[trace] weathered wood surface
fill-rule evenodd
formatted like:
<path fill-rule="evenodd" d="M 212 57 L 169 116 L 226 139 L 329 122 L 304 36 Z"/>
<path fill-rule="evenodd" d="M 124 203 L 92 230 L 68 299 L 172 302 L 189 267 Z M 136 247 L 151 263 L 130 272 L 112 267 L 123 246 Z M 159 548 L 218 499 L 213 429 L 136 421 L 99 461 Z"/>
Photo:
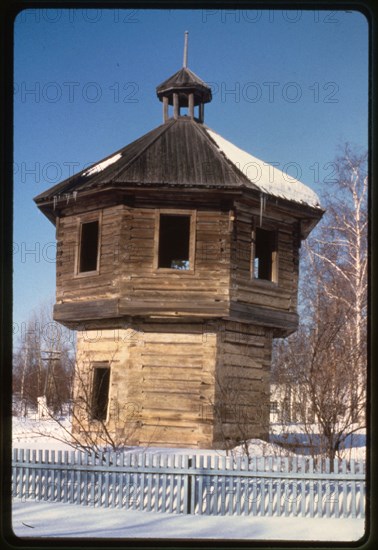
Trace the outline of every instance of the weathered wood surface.
<path fill-rule="evenodd" d="M 235 421 L 219 416 L 219 406 L 235 407 L 235 398 L 240 406 L 249 406 L 248 424 L 245 428 L 251 437 L 258 437 L 266 433 L 266 416 L 260 415 L 262 405 L 269 407 L 269 372 L 271 335 L 261 327 L 232 322 L 218 323 L 171 323 L 159 322 L 149 323 L 140 321 L 126 329 L 116 331 L 104 330 L 99 334 L 88 331 L 78 334 L 77 355 L 79 369 L 84 377 L 82 383 L 91 386 L 91 361 L 108 361 L 111 368 L 111 376 L 109 401 L 112 405 L 109 410 L 108 428 L 115 433 L 120 429 L 119 415 L 120 409 L 132 407 L 141 425 L 137 432 L 133 433 L 129 444 L 180 445 L 210 448 L 215 444 L 224 445 L 226 436 L 236 438 L 239 433 L 238 418 L 234 411 Z M 91 431 L 91 422 L 87 421 L 87 429 Z M 118 417 L 112 417 L 114 408 L 117 412 Z M 224 385 L 223 391 L 219 391 L 219 383 Z M 229 403 L 230 391 L 234 401 Z M 228 397 L 224 397 L 224 388 Z M 81 390 L 77 386 L 76 393 Z M 219 433 L 223 436 L 222 442 Z"/>
<path fill-rule="evenodd" d="M 251 266 L 252 258 L 252 233 L 255 228 L 260 226 L 260 217 L 252 214 L 250 207 L 239 201 L 235 207 L 235 218 L 233 232 L 233 238 L 231 242 L 231 289 L 230 293 L 231 311 L 234 311 L 234 303 L 242 303 L 268 309 L 266 317 L 268 317 L 271 309 L 286 312 L 296 312 L 297 302 L 298 268 L 298 237 L 296 233 L 297 224 L 293 218 L 289 224 L 274 219 L 274 207 L 269 207 L 264 211 L 261 219 L 263 228 L 273 229 L 278 232 L 278 283 L 254 279 Z M 274 314 L 271 319 L 274 323 Z"/>
<path fill-rule="evenodd" d="M 251 276 L 251 236 L 253 228 L 257 223 L 245 204 L 238 203 L 234 221 L 231 225 L 229 211 L 209 210 L 198 210 L 196 216 L 195 239 L 195 261 L 194 270 L 189 272 L 173 270 L 169 272 L 156 269 L 156 213 L 154 208 L 131 208 L 121 205 L 102 209 L 100 257 L 100 274 L 75 276 L 75 264 L 78 245 L 78 220 L 76 215 L 61 218 L 56 232 L 60 243 L 57 267 L 57 304 L 54 317 L 59 321 L 86 320 L 134 315 L 219 316 L 275 326 L 278 331 L 287 329 L 287 334 L 296 328 L 295 316 L 286 316 L 285 311 L 295 314 L 297 301 L 298 257 L 296 225 L 275 221 L 279 228 L 279 265 L 278 284 L 260 280 L 254 280 Z M 274 220 L 264 213 L 265 219 Z"/>
<path fill-rule="evenodd" d="M 78 337 L 78 363 L 87 385 L 91 384 L 91 362 L 108 361 L 111 368 L 108 427 L 117 437 L 126 432 L 119 419 L 120 410 L 134 407 L 139 425 L 128 443 L 144 445 L 176 445 L 202 447 L 223 446 L 238 438 L 265 437 L 268 430 L 269 400 L 269 375 L 272 337 L 290 334 L 297 326 L 296 300 L 298 267 L 298 225 L 287 213 L 277 219 L 272 205 L 264 211 L 263 226 L 278 228 L 278 283 L 251 278 L 252 232 L 259 222 L 248 205 L 239 201 L 232 211 L 209 204 L 200 208 L 188 203 L 185 207 L 194 209 L 194 264 L 189 272 L 157 269 L 157 204 L 153 205 L 146 198 L 144 204 L 110 206 L 102 209 L 99 274 L 75 276 L 78 241 L 78 220 L 76 214 L 61 218 L 57 228 L 58 240 L 63 243 L 57 269 L 57 302 L 54 312 L 54 319 L 65 322 L 83 322 L 88 326 Z M 87 419 L 87 430 L 96 430 L 92 422 Z M 93 215 L 92 203 L 87 211 Z M 91 330 L 97 322 L 97 332 Z"/>
<path fill-rule="evenodd" d="M 103 299 L 112 300 L 119 298 L 119 315 L 175 312 L 175 314 L 202 313 L 209 315 L 222 315 L 227 312 L 229 289 L 229 277 L 228 258 L 229 252 L 228 213 L 215 211 L 198 211 L 195 232 L 195 259 L 194 270 L 190 272 L 160 270 L 154 267 L 156 259 L 156 246 L 155 237 L 156 215 L 154 208 L 131 209 L 121 205 L 103 210 L 102 217 L 99 274 L 91 275 L 82 274 L 75 276 L 75 264 L 78 246 L 78 221 L 76 216 L 62 218 L 59 223 L 58 236 L 60 253 L 57 268 L 57 320 L 83 319 L 90 319 L 89 313 L 94 314 L 96 307 L 95 302 L 99 300 L 99 317 L 104 304 Z M 78 307 L 59 307 L 60 303 L 76 303 L 83 305 L 80 312 Z M 114 304 L 103 310 L 107 318 L 106 309 L 114 309 Z M 90 302 L 86 308 L 85 302 Z"/>
<path fill-rule="evenodd" d="M 272 334 L 270 330 L 258 331 L 256 326 L 232 322 L 225 322 L 218 342 L 217 365 L 215 381 L 215 396 L 214 439 L 220 443 L 227 440 L 231 446 L 237 445 L 237 441 L 257 437 L 265 438 L 268 432 L 269 422 L 270 366 L 271 354 Z"/>
<path fill-rule="evenodd" d="M 131 443 L 142 444 L 170 445 L 179 440 L 182 445 L 206 446 L 211 445 L 211 435 L 208 424 L 201 422 L 201 406 L 203 402 L 212 402 L 214 390 L 212 381 L 216 354 L 216 336 L 208 334 L 204 337 L 204 326 L 201 322 L 193 325 L 175 323 L 168 329 L 164 323 L 147 324 L 142 322 L 136 331 L 132 328 L 118 331 L 118 339 L 114 339 L 114 331 L 103 331 L 97 342 L 89 332 L 78 335 L 77 356 L 81 372 L 85 372 L 85 366 L 95 359 L 109 362 L 111 369 L 111 378 L 109 399 L 113 404 L 118 403 L 116 408 L 118 416 L 121 408 L 133 406 L 141 426 L 137 433 L 133 433 Z M 108 427 L 115 433 L 120 426 L 116 418 L 112 418 L 112 408 L 109 409 Z M 90 368 L 84 383 L 90 384 Z M 92 429 L 90 420 L 87 429 Z"/>

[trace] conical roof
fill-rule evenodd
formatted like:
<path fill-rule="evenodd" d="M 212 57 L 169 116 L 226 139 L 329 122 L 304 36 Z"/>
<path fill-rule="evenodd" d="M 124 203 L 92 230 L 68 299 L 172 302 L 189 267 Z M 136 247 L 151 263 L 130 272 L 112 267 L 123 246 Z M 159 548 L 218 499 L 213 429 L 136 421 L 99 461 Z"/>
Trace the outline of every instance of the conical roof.
<path fill-rule="evenodd" d="M 54 216 L 54 200 L 63 195 L 111 188 L 126 189 L 138 187 L 160 187 L 209 188 L 228 190 L 247 189 L 316 208 L 320 208 L 319 198 L 310 188 L 272 166 L 242 150 L 206 126 L 187 117 L 179 117 L 168 121 L 92 166 L 67 179 L 37 196 L 34 200 L 52 220 Z"/>
<path fill-rule="evenodd" d="M 244 185 L 255 187 L 239 169 L 224 156 L 208 133 L 205 126 L 192 120 L 188 117 L 181 117 L 177 119 L 171 119 L 92 166 L 80 172 L 38 195 L 34 200 L 40 206 L 44 203 L 64 194 L 105 188 L 109 186 L 125 189 L 137 186 L 157 186 L 235 188 Z"/>
<path fill-rule="evenodd" d="M 212 96 L 210 87 L 199 77 L 187 67 L 183 67 L 174 74 L 159 85 L 156 89 L 158 98 L 162 101 L 164 96 L 168 97 L 169 104 L 173 105 L 173 93 L 178 93 L 180 98 L 180 103 L 185 107 L 187 103 L 187 95 L 190 91 L 194 93 L 194 104 L 206 103 L 211 101 Z"/>

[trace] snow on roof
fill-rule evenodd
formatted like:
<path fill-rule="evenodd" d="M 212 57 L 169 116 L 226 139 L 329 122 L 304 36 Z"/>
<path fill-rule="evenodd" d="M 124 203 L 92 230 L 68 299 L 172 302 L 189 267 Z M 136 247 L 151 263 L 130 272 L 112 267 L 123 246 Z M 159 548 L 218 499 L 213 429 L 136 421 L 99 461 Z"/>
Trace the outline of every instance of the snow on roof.
<path fill-rule="evenodd" d="M 304 203 L 310 206 L 320 208 L 320 201 L 316 193 L 307 186 L 295 178 L 285 173 L 266 162 L 259 159 L 244 151 L 222 137 L 218 134 L 206 127 L 206 131 L 214 141 L 222 153 L 254 184 L 260 188 L 262 192 L 271 195 L 295 202 Z"/>
<path fill-rule="evenodd" d="M 107 167 L 115 162 L 120 159 L 122 155 L 119 153 L 101 162 L 96 165 L 85 171 L 82 175 L 86 177 L 91 176 L 103 170 Z"/>

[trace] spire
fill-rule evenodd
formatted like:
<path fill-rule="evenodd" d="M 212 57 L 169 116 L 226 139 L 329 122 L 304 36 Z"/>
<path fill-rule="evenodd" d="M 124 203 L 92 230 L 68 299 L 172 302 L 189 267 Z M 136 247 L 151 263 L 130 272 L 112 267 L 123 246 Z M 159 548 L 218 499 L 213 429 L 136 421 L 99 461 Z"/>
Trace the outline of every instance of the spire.
<path fill-rule="evenodd" d="M 188 54 L 188 31 L 185 31 L 184 36 L 184 45 L 183 64 L 183 68 L 187 68 Z"/>
<path fill-rule="evenodd" d="M 188 108 L 187 116 L 200 122 L 204 121 L 204 104 L 210 102 L 212 98 L 211 90 L 209 86 L 187 67 L 188 57 L 188 31 L 184 32 L 184 40 L 183 67 L 173 75 L 160 84 L 156 89 L 159 100 L 163 102 L 163 119 L 165 123 L 169 117 L 169 106 L 173 106 L 173 117 L 176 118 L 182 116 L 179 111 L 183 108 Z M 198 117 L 195 116 L 195 107 L 198 107 Z"/>

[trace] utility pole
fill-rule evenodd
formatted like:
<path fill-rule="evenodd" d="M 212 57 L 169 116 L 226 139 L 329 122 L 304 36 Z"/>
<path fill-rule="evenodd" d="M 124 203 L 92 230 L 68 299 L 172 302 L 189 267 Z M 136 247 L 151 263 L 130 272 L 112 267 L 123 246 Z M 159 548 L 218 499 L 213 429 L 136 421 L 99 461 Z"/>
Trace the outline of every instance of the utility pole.
<path fill-rule="evenodd" d="M 49 406 L 51 403 L 51 384 L 50 380 L 54 380 L 54 367 L 55 361 L 58 361 L 60 359 L 61 351 L 55 350 L 41 350 L 41 354 L 46 355 L 40 359 L 43 361 L 47 361 L 47 367 L 45 379 L 43 397 L 47 398 L 49 393 L 49 402 L 50 400 Z"/>

